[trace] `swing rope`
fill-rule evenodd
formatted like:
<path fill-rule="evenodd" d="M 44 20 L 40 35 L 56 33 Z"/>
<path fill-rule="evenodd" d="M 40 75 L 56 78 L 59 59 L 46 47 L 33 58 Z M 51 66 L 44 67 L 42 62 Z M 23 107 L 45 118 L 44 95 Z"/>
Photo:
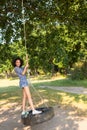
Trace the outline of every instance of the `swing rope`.
<path fill-rule="evenodd" d="M 27 47 L 26 34 L 26 26 L 25 15 L 24 2 L 23 0 L 22 1 L 22 14 L 23 26 L 24 39 L 26 54 L 27 52 Z"/>
<path fill-rule="evenodd" d="M 22 0 L 22 5 L 21 3 L 22 7 L 22 14 L 23 28 L 24 40 L 26 53 L 26 60 L 28 63 L 28 57 L 27 46 L 26 33 L 26 25 L 25 14 L 24 1 Z M 48 108 L 48 104 L 45 102 L 44 101 L 44 100 L 37 90 L 36 89 L 32 84 L 30 80 L 29 81 L 30 77 L 29 70 L 28 72 L 28 78 L 30 85 L 32 88 L 36 93 L 45 106 L 46 107 Z"/>

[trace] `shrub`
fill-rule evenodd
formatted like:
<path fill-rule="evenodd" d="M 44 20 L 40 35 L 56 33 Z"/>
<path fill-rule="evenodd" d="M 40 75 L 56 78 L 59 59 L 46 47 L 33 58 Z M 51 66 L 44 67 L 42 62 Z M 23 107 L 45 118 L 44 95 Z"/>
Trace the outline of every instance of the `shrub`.
<path fill-rule="evenodd" d="M 87 79 L 87 62 L 82 62 L 84 63 L 78 62 L 80 63 L 76 63 L 74 66 L 74 70 L 71 71 L 71 79 L 76 80 L 82 80 Z"/>

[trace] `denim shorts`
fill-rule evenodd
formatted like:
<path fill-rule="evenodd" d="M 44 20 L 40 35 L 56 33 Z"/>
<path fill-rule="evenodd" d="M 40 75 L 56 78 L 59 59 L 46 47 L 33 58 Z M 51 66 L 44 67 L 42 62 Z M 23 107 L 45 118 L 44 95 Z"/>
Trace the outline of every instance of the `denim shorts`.
<path fill-rule="evenodd" d="M 28 86 L 28 81 L 26 80 L 21 80 L 19 84 L 21 88 L 25 88 L 24 87 Z"/>

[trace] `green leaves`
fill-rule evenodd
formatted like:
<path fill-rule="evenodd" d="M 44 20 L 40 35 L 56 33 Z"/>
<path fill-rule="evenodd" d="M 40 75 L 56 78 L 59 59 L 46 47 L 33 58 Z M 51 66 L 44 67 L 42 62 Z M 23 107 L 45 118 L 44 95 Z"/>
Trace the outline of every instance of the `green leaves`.
<path fill-rule="evenodd" d="M 32 69 L 37 68 L 41 68 L 44 70 L 51 71 L 53 65 L 57 65 L 60 68 L 65 68 L 72 67 L 73 63 L 77 62 L 79 60 L 86 59 L 87 55 L 86 53 L 87 45 L 86 46 L 87 40 L 87 28 L 86 30 L 87 22 L 87 4 L 85 0 L 70 0 L 72 1 L 66 0 L 24 0 L 24 11 L 25 15 L 24 19 L 26 27 L 25 30 L 26 30 L 26 34 L 27 48 L 30 60 L 30 66 Z M 25 49 L 23 24 L 23 20 L 22 11 L 21 0 L 2 0 L 4 1 L 0 1 L 0 26 L 1 38 L 0 42 L 6 43 L 8 44 L 2 44 L 0 50 L 1 51 L 3 51 L 3 56 L 1 52 L 0 61 L 2 62 L 8 59 L 11 60 L 14 55 L 18 55 L 24 58 L 25 53 L 26 53 Z M 7 57 L 4 56 L 6 55 Z M 7 61 L 6 64 L 7 66 Z"/>

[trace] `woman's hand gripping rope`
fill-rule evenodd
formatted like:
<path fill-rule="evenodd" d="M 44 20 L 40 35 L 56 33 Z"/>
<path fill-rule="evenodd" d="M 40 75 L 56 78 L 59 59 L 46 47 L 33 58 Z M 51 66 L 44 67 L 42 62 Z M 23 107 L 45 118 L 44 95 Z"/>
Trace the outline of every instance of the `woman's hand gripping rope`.
<path fill-rule="evenodd" d="M 24 67 L 28 68 L 29 67 L 28 60 L 28 54 L 26 54 L 26 66 Z"/>

